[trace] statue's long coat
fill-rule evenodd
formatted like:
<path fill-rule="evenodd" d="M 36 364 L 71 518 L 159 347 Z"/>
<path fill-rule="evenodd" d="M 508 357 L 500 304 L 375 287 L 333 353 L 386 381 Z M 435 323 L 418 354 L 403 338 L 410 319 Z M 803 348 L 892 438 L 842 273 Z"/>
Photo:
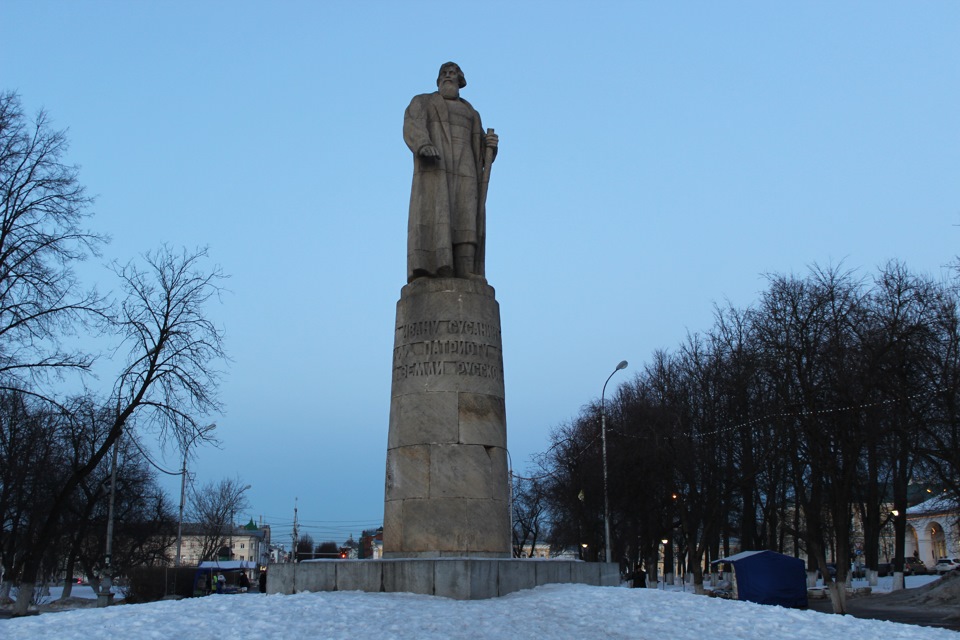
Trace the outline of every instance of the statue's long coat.
<path fill-rule="evenodd" d="M 451 138 L 447 102 L 439 93 L 415 95 L 405 113 L 403 130 L 404 140 L 413 153 L 414 167 L 408 222 L 408 281 L 414 279 L 414 273 L 436 275 L 441 268 L 453 269 L 453 243 L 475 243 L 477 259 L 474 274 L 484 275 L 485 214 L 480 196 L 480 184 L 483 174 L 484 135 L 479 114 L 465 100 L 459 99 L 472 113 L 469 149 L 455 147 Z M 440 159 L 424 158 L 417 153 L 424 146 L 429 144 L 439 149 Z"/>

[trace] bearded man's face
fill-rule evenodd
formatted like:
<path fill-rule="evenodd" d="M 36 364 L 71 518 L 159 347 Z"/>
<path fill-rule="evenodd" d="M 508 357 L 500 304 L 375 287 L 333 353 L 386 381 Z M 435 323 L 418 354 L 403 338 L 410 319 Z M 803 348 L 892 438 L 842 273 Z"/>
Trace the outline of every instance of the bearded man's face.
<path fill-rule="evenodd" d="M 438 91 L 444 98 L 451 99 L 459 97 L 459 71 L 456 67 L 451 65 L 446 67 L 442 70 L 438 79 Z"/>

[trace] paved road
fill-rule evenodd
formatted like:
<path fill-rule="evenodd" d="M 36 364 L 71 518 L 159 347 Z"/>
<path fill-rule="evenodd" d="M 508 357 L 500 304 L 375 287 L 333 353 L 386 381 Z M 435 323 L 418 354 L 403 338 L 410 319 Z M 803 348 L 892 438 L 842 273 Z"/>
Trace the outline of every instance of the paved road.
<path fill-rule="evenodd" d="M 956 631 L 960 631 L 960 620 L 957 607 L 892 607 L 876 601 L 874 596 L 861 596 L 847 599 L 848 615 L 859 618 L 883 620 L 901 623 L 950 629 Z M 809 604 L 809 609 L 831 614 L 833 610 L 829 598 L 824 599 L 810 599 Z"/>

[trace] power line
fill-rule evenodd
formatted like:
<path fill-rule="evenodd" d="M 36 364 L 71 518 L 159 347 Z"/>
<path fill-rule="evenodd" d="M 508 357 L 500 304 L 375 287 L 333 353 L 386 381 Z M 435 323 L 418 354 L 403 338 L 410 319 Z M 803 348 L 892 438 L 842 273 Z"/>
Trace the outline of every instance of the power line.
<path fill-rule="evenodd" d="M 173 472 L 164 469 L 154 462 L 146 452 L 141 447 L 137 439 L 132 431 L 127 431 L 130 440 L 149 464 L 162 473 L 172 476 L 180 476 L 184 472 L 180 471 Z"/>

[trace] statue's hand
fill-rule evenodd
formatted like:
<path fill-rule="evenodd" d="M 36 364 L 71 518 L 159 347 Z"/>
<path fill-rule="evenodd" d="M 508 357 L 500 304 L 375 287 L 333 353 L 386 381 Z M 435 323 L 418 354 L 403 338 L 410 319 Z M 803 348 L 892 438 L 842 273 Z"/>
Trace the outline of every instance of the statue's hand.
<path fill-rule="evenodd" d="M 497 148 L 499 139 L 497 134 L 493 133 L 489 133 L 485 135 L 485 145 L 488 147 Z"/>
<path fill-rule="evenodd" d="M 439 158 L 440 154 L 437 148 L 433 145 L 427 144 L 422 147 L 418 152 L 420 156 L 428 158 Z"/>

